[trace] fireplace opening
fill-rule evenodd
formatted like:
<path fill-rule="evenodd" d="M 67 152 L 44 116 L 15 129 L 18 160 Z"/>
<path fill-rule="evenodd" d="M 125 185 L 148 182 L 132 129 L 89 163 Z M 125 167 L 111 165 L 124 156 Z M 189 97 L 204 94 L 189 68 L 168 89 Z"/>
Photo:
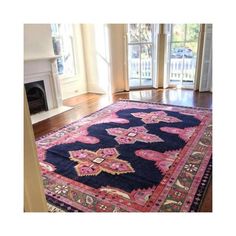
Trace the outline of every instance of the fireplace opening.
<path fill-rule="evenodd" d="M 34 82 L 25 84 L 25 88 L 28 102 L 29 106 L 30 114 L 34 114 L 43 111 L 47 111 L 48 109 L 48 108 L 44 83 L 43 81 L 38 81 Z"/>

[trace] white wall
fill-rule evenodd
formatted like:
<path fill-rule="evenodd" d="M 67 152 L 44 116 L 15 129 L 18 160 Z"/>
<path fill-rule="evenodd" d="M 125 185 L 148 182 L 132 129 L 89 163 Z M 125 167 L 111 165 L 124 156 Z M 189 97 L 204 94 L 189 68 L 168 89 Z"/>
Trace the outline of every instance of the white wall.
<path fill-rule="evenodd" d="M 54 56 L 54 55 L 51 36 L 51 29 L 49 24 L 25 24 L 24 27 L 24 58 L 25 60 L 37 58 L 41 58 Z"/>

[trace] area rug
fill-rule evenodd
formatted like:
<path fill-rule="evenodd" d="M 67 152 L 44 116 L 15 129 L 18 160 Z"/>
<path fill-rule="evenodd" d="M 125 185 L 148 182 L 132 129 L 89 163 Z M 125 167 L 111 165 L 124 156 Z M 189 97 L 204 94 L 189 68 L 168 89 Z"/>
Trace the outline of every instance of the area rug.
<path fill-rule="evenodd" d="M 101 110 L 45 136 L 40 138 L 36 142 L 47 202 L 63 211 L 72 212 L 179 212 L 198 211 L 200 206 L 211 174 L 212 144 L 212 110 L 158 104 L 124 100 L 121 100 Z"/>

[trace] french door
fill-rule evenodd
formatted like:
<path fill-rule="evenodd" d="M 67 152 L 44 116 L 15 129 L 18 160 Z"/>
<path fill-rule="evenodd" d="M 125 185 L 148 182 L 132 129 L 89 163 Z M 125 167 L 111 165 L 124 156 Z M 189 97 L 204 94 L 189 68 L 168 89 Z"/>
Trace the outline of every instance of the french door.
<path fill-rule="evenodd" d="M 171 24 L 170 27 L 169 53 L 168 64 L 168 74 L 169 86 L 174 85 L 181 88 L 193 88 L 194 86 L 195 75 L 197 58 L 199 36 L 200 28 L 200 24 Z"/>
<path fill-rule="evenodd" d="M 127 24 L 127 39 L 128 49 L 127 47 L 128 55 L 128 76 L 129 88 L 134 88 L 153 87 L 153 77 L 154 71 L 153 64 L 153 60 L 155 56 L 154 53 L 154 25 L 150 24 Z"/>

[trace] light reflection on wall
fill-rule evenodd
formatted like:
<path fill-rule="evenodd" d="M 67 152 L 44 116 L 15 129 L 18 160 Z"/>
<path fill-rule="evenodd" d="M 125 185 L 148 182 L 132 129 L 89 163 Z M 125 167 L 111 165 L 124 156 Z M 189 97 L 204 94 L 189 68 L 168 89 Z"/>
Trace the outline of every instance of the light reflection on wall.
<path fill-rule="evenodd" d="M 108 93 L 110 90 L 110 55 L 109 48 L 108 25 L 104 24 L 95 24 L 94 26 L 95 38 L 96 58 L 97 71 L 98 79 L 98 86 L 105 92 L 103 93 Z"/>

